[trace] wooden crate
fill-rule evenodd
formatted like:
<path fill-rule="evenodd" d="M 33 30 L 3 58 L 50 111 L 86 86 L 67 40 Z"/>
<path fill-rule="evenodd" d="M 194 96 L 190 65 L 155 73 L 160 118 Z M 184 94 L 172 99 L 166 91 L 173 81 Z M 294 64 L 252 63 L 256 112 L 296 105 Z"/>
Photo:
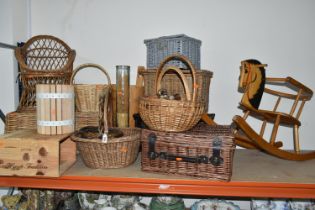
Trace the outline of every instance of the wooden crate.
<path fill-rule="evenodd" d="M 22 130 L 18 131 L 15 131 L 11 133 L 0 136 L 0 176 L 39 176 L 58 177 L 76 162 L 76 144 L 70 139 L 69 134 L 49 136 L 45 135 L 37 134 L 36 130 Z"/>

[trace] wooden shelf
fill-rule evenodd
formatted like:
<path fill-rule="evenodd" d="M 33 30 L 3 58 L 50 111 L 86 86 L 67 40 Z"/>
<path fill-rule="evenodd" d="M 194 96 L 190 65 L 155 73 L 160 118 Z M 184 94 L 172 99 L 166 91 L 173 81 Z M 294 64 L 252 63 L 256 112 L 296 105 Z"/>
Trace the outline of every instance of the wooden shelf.
<path fill-rule="evenodd" d="M 92 191 L 139 193 L 168 194 L 210 196 L 254 197 L 293 198 L 315 198 L 315 160 L 300 162 L 282 160 L 268 155 L 255 150 L 236 150 L 233 165 L 233 174 L 231 182 L 211 181 L 178 176 L 147 173 L 141 171 L 140 158 L 135 163 L 128 167 L 120 169 L 90 169 L 86 167 L 80 159 L 62 176 L 58 178 L 18 177 L 8 177 L 4 176 L 0 177 L 0 186 L 5 187 L 14 187 L 41 188 Z"/>

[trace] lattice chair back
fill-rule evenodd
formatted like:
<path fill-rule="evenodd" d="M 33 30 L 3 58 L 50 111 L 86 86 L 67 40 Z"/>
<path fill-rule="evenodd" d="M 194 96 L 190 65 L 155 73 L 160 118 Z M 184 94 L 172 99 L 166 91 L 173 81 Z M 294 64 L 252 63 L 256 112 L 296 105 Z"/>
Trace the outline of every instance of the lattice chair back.
<path fill-rule="evenodd" d="M 23 90 L 18 110 L 22 110 L 35 109 L 36 103 L 35 90 L 36 84 L 69 84 L 73 68 L 73 63 L 76 55 L 75 50 L 71 49 L 65 42 L 56 37 L 48 35 L 39 35 L 33 37 L 26 42 L 22 47 L 16 48 L 15 55 L 20 67 L 20 72 Z"/>

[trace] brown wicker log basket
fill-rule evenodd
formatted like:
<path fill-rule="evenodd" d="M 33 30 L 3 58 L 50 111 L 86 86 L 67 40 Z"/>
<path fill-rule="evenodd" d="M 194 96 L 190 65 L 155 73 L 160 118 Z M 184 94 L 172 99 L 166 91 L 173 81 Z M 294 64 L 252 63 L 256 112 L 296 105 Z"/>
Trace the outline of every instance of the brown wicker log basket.
<path fill-rule="evenodd" d="M 159 131 L 180 132 L 188 130 L 198 123 L 201 118 L 201 116 L 205 111 L 205 104 L 206 102 L 196 96 L 198 86 L 195 74 L 196 71 L 192 63 L 184 56 L 177 54 L 173 54 L 164 59 L 157 70 L 155 83 L 156 95 L 141 97 L 139 104 L 139 110 L 141 118 L 150 129 Z M 185 98 L 181 98 L 177 100 L 173 95 L 173 99 L 161 97 L 161 81 L 163 77 L 168 71 L 175 71 L 179 76 L 183 83 L 185 90 Z M 172 66 L 166 66 L 167 63 L 174 59 L 180 60 L 183 62 L 189 67 L 192 75 L 193 89 L 192 95 L 188 87 L 187 80 L 182 72 L 178 67 Z"/>
<path fill-rule="evenodd" d="M 139 152 L 141 133 L 141 129 L 135 128 L 108 128 L 107 117 L 107 107 L 109 96 L 109 89 L 104 89 L 104 93 L 100 96 L 99 109 L 99 126 L 86 126 L 75 132 L 71 135 L 71 139 L 76 143 L 81 157 L 86 166 L 94 169 L 119 168 L 127 166 L 133 163 L 136 159 Z"/>

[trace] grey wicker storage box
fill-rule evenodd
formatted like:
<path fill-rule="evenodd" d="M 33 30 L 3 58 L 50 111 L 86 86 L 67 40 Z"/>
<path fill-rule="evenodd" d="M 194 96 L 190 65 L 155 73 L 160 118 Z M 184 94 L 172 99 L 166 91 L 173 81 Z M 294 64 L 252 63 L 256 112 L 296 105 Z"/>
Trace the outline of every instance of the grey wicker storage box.
<path fill-rule="evenodd" d="M 201 41 L 197 39 L 189 37 L 184 34 L 178 34 L 180 35 L 165 36 L 157 38 L 144 40 L 147 48 L 147 68 L 157 68 L 162 60 L 167 56 L 172 54 L 177 53 L 181 54 L 185 56 L 192 62 L 196 69 L 200 69 L 200 51 Z M 185 64 L 180 61 L 171 61 L 169 64 L 185 69 L 187 68 Z"/>

